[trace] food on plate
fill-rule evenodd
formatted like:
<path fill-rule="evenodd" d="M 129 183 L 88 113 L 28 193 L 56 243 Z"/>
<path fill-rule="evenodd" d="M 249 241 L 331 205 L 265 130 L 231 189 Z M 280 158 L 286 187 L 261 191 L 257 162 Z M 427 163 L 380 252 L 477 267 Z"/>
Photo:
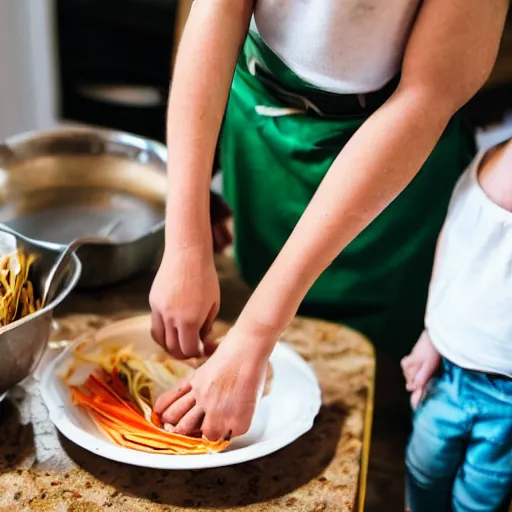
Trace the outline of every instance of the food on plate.
<path fill-rule="evenodd" d="M 35 256 L 31 254 L 27 255 L 22 251 L 18 251 L 2 256 L 0 260 L 0 326 L 5 326 L 28 315 L 37 311 L 41 306 L 40 300 L 35 298 L 34 289 L 29 277 L 30 268 L 35 260 Z"/>
<path fill-rule="evenodd" d="M 86 340 L 77 345 L 73 351 L 74 364 L 69 368 L 63 378 L 71 390 L 73 403 L 83 408 L 95 423 L 107 436 L 111 441 L 120 446 L 150 453 L 181 455 L 213 453 L 222 451 L 229 445 L 228 441 L 212 442 L 202 437 L 200 431 L 194 436 L 188 436 L 172 433 L 172 426 L 162 424 L 158 415 L 154 413 L 153 406 L 157 397 L 164 391 L 169 389 L 185 378 L 190 377 L 195 370 L 206 359 L 198 359 L 182 362 L 174 359 L 162 352 L 156 354 L 144 356 L 135 352 L 132 346 L 122 346 L 111 343 L 102 343 L 92 344 Z M 84 375 L 79 376 L 79 370 L 85 366 L 88 370 L 84 383 Z M 267 380 L 271 377 L 272 371 L 268 371 Z"/>
<path fill-rule="evenodd" d="M 116 444 L 120 446 L 150 453 L 178 455 L 213 453 L 221 451 L 229 445 L 228 441 L 211 442 L 203 438 L 174 434 L 165 430 L 158 417 L 138 394 L 136 401 L 118 372 L 108 375 L 104 370 L 91 374 L 81 388 L 72 387 L 72 396 L 73 402 L 85 408 L 100 429 Z"/>

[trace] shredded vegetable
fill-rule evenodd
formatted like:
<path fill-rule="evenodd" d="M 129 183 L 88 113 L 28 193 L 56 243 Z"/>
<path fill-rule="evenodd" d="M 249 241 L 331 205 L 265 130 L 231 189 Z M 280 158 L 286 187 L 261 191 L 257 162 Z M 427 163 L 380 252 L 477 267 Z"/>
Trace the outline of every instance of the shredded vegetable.
<path fill-rule="evenodd" d="M 41 306 L 40 301 L 35 299 L 33 286 L 29 278 L 29 272 L 32 265 L 35 260 L 35 255 L 30 255 L 26 256 L 21 250 L 14 253 L 6 255 L 0 260 L 0 326 L 5 326 L 30 314 L 38 310 Z"/>
<path fill-rule="evenodd" d="M 156 398 L 160 393 L 176 384 L 194 371 L 193 366 L 182 363 L 165 356 L 156 356 L 144 358 L 134 353 L 131 346 L 119 347 L 111 345 L 101 345 L 93 352 L 84 351 L 85 344 L 81 344 L 74 351 L 74 357 L 77 364 L 92 364 L 96 366 L 82 385 L 70 384 L 73 374 L 77 367 L 72 367 L 65 377 L 66 382 L 70 385 L 73 403 L 85 409 L 94 422 L 112 442 L 120 446 L 150 453 L 170 454 L 179 455 L 213 453 L 221 451 L 229 445 L 228 441 L 211 442 L 201 436 L 185 436 L 168 432 L 168 426 L 162 424 L 159 418 L 152 409 Z"/>

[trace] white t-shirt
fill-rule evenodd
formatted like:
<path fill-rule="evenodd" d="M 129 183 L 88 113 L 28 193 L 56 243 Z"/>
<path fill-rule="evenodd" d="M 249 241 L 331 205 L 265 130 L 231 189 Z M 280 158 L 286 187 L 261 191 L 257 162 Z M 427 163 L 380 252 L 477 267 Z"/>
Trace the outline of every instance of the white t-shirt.
<path fill-rule="evenodd" d="M 379 90 L 399 72 L 406 44 L 421 0 L 257 0 L 251 27 L 283 61 L 293 71 L 305 81 L 323 90 L 345 94 L 365 93 Z"/>
<path fill-rule="evenodd" d="M 485 193 L 478 182 L 478 168 L 484 155 L 480 155 L 460 179 L 454 191 L 445 223 L 438 244 L 434 274 L 431 280 L 426 318 L 426 326 L 432 341 L 442 356 L 464 368 L 489 373 L 495 373 L 512 377 L 512 213 L 495 204 Z"/>

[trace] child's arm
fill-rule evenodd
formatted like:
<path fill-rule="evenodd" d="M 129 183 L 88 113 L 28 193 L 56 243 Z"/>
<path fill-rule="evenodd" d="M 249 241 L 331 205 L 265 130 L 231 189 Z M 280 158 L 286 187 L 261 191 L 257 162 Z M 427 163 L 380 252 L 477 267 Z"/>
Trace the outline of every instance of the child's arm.
<path fill-rule="evenodd" d="M 497 205 L 512 212 L 512 139 L 489 150 L 481 161 L 478 171 L 478 179 L 481 187 L 489 198 Z M 411 392 L 411 404 L 415 409 L 421 399 L 426 385 L 436 370 L 440 360 L 440 356 L 430 338 L 426 329 L 420 337 L 410 354 L 403 359 L 401 364 L 406 382 L 406 389 Z M 433 281 L 436 277 L 436 270 L 440 254 L 439 248 L 442 242 L 443 233 L 441 232 L 437 245 L 432 276 Z"/>
<path fill-rule="evenodd" d="M 402 359 L 401 364 L 402 369 L 406 383 L 406 388 L 411 394 L 411 406 L 415 410 L 423 396 L 425 388 L 431 378 L 435 372 L 440 362 L 440 355 L 433 344 L 427 330 L 425 329 L 414 346 L 410 354 Z M 431 280 L 435 279 L 438 262 L 440 254 L 439 248 L 441 244 L 443 235 L 442 229 L 437 241 Z"/>

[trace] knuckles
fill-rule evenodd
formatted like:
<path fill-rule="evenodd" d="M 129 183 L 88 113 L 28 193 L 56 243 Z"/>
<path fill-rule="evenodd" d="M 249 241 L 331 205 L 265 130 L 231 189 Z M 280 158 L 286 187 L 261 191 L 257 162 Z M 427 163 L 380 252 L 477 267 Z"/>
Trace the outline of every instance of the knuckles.
<path fill-rule="evenodd" d="M 157 307 L 151 307 L 160 314 L 165 324 L 180 329 L 188 329 L 199 328 L 203 320 L 203 314 L 201 310 L 197 308 L 176 307 L 175 305 L 162 306 L 161 304 Z"/>

